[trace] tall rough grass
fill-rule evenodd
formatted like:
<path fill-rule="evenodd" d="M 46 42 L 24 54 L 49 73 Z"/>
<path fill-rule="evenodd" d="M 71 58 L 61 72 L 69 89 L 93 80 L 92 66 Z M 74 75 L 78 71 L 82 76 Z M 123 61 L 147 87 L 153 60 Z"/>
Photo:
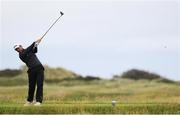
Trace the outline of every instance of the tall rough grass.
<path fill-rule="evenodd" d="M 171 114 L 173 113 L 180 114 L 180 89 L 179 84 L 175 84 L 159 83 L 160 82 L 141 80 L 137 81 L 131 80 L 122 79 L 118 80 L 111 81 L 107 80 L 103 80 L 91 81 L 89 84 L 84 81 L 78 81 L 74 84 L 68 85 L 68 81 L 64 81 L 64 83 L 52 84 L 45 84 L 44 91 L 44 104 L 40 107 L 33 107 L 35 106 L 27 107 L 23 107 L 26 98 L 27 92 L 27 85 L 17 86 L 0 86 L 0 114 L 27 114 L 25 113 L 33 114 L 58 114 L 56 113 L 69 114 L 71 113 L 76 114 L 111 114 L 115 113 L 128 114 L 146 114 L 150 113 L 152 114 L 156 113 L 161 114 Z M 117 104 L 114 108 L 111 104 L 112 99 L 117 101 Z"/>

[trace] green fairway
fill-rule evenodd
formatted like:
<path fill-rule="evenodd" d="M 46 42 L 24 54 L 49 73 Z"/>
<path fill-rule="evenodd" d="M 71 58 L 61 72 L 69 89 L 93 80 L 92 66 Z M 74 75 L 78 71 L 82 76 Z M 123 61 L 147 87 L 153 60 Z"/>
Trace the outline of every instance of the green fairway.
<path fill-rule="evenodd" d="M 77 83 L 71 83 L 67 86 L 68 82 L 61 83 L 55 84 L 45 84 L 44 91 L 44 102 L 41 107 L 37 107 L 33 106 L 25 107 L 23 105 L 25 102 L 27 90 L 27 85 L 19 86 L 0 86 L 0 114 L 22 114 L 29 113 L 40 114 L 49 113 L 54 114 L 59 113 L 66 114 L 71 113 L 78 114 L 76 113 L 86 114 L 90 114 L 101 113 L 105 114 L 122 113 L 132 113 L 130 114 L 141 113 L 145 114 L 152 113 L 169 113 L 167 114 L 173 113 L 180 114 L 180 89 L 179 84 L 173 84 L 161 83 L 154 81 L 149 81 L 143 80 L 137 81 L 121 79 L 122 80 L 111 81 L 107 80 L 93 81 L 89 82 L 77 81 Z M 118 102 L 114 108 L 111 103 L 113 99 Z"/>

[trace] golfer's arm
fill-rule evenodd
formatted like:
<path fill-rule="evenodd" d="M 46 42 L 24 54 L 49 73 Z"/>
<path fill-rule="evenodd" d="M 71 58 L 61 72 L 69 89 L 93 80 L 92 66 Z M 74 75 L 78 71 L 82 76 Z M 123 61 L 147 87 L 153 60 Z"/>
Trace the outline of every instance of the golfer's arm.
<path fill-rule="evenodd" d="M 29 47 L 24 50 L 24 54 L 26 54 L 32 51 L 34 47 L 35 43 L 34 41 Z"/>
<path fill-rule="evenodd" d="M 37 53 L 37 45 L 41 42 L 42 38 L 39 39 L 32 43 L 29 47 L 25 49 L 24 54 L 26 54 L 32 51 L 33 53 Z"/>
<path fill-rule="evenodd" d="M 38 50 L 37 47 L 41 41 L 43 39 L 41 38 L 39 39 L 34 42 L 34 45 L 32 51 L 33 53 L 37 53 Z"/>

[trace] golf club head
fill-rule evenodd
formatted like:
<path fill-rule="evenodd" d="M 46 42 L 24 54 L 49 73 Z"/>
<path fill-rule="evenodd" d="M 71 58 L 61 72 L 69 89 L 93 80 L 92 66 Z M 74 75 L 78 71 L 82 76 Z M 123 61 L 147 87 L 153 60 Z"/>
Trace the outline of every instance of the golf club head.
<path fill-rule="evenodd" d="M 61 16 L 65 14 L 64 13 L 60 11 Z"/>

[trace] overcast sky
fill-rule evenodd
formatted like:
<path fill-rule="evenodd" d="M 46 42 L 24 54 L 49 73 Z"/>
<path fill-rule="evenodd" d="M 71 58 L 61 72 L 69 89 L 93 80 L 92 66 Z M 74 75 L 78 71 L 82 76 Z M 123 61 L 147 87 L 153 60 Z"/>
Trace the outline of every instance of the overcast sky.
<path fill-rule="evenodd" d="M 94 1 L 50 1 L 38 1 L 32 0 L 26 1 L 20 0 L 18 1 L 14 0 L 10 1 L 6 0 L 1 0 L 1 16 L 0 31 L 1 35 L 0 46 L 0 69 L 9 68 L 18 68 L 23 64 L 18 57 L 17 53 L 13 50 L 13 46 L 15 43 L 19 43 L 26 47 L 29 45 L 44 33 L 47 29 L 59 15 L 60 10 L 64 12 L 65 14 L 46 36 L 40 45 L 39 48 L 38 56 L 42 63 L 54 67 L 63 67 L 83 75 L 90 75 L 101 76 L 105 78 L 109 78 L 115 74 L 119 74 L 127 70 L 134 68 L 141 69 L 157 73 L 165 77 L 175 80 L 180 80 L 180 42 L 179 38 L 180 32 L 179 28 L 180 26 L 179 20 L 180 12 L 180 2 L 172 0 L 160 1 L 153 0 L 143 1 L 144 0 L 136 1 L 129 0 L 127 1 L 110 0 L 102 1 L 104 0 Z"/>

